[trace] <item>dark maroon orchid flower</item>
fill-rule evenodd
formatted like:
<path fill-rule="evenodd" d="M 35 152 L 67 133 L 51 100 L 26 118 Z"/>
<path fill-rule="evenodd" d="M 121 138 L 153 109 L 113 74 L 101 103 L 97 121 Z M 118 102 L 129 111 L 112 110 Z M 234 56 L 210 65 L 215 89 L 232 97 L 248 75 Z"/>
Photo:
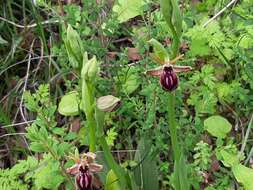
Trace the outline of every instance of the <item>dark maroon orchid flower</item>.
<path fill-rule="evenodd" d="M 160 83 L 163 89 L 170 92 L 174 90 L 178 87 L 179 81 L 178 76 L 177 78 L 177 73 L 186 72 L 187 72 L 193 69 L 189 66 L 177 66 L 173 65 L 176 61 L 182 57 L 182 55 L 180 55 L 180 56 L 171 61 L 167 62 L 162 62 L 157 58 L 155 58 L 155 60 L 162 64 L 165 64 L 161 67 L 160 67 L 150 70 L 149 70 L 145 73 L 152 76 L 159 76 L 160 78 Z"/>
<path fill-rule="evenodd" d="M 66 170 L 68 174 L 76 175 L 75 181 L 76 183 L 76 188 L 80 190 L 91 190 L 92 188 L 92 181 L 93 177 L 92 173 L 101 171 L 103 167 L 103 166 L 92 162 L 95 160 L 96 156 L 94 153 L 89 152 L 83 154 L 82 158 L 70 157 L 75 160 L 76 164 Z"/>

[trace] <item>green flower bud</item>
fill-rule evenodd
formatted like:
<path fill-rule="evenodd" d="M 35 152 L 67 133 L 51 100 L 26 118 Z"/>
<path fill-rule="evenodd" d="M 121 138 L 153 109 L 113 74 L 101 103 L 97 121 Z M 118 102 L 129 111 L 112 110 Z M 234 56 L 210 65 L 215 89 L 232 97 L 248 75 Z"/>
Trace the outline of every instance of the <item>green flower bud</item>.
<path fill-rule="evenodd" d="M 72 65 L 74 68 L 78 68 L 81 66 L 83 59 L 83 52 L 84 52 L 82 43 L 81 39 L 79 35 L 71 26 L 72 25 L 68 25 L 67 32 L 66 40 L 64 40 L 66 49 L 68 54 L 69 60 Z"/>
<path fill-rule="evenodd" d="M 83 63 L 83 67 L 81 73 L 81 77 L 86 80 L 91 81 L 93 81 L 97 75 L 97 74 L 99 71 L 99 63 L 94 55 L 93 58 L 89 60 L 88 59 L 84 59 Z M 84 57 L 87 57 L 87 53 L 86 54 L 85 52 Z"/>

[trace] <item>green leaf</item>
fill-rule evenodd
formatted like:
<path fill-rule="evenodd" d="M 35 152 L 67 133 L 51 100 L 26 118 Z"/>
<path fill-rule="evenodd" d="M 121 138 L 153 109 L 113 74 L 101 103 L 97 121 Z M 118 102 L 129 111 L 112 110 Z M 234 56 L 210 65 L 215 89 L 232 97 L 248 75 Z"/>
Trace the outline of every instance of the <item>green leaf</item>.
<path fill-rule="evenodd" d="M 148 135 L 144 135 L 138 143 L 138 147 L 137 148 L 138 152 L 136 152 L 135 157 L 136 162 L 139 162 L 138 166 L 136 167 L 134 171 L 134 175 L 136 183 L 139 187 L 142 187 L 139 189 L 152 190 L 157 190 L 159 189 L 158 176 L 158 168 L 156 164 L 157 159 L 156 155 L 153 151 L 151 155 L 151 147 L 152 143 L 150 138 Z"/>
<path fill-rule="evenodd" d="M 58 162 L 54 162 L 50 160 L 49 160 L 46 165 L 45 167 L 40 168 L 40 170 L 36 172 L 35 176 L 34 174 L 35 180 L 35 184 L 37 188 L 38 189 L 42 189 L 44 188 L 53 190 L 57 190 L 60 184 L 64 181 L 64 177 L 60 175 L 60 165 Z"/>
<path fill-rule="evenodd" d="M 138 73 L 137 73 L 132 69 L 130 69 L 130 70 L 127 74 L 125 82 L 123 85 L 123 88 L 126 93 L 129 94 L 133 93 L 139 86 L 140 84 Z"/>
<path fill-rule="evenodd" d="M 118 135 L 117 131 L 116 133 L 115 131 L 115 127 L 112 128 L 111 127 L 108 131 L 107 129 L 106 136 L 106 141 L 109 146 L 113 146 L 114 145 L 114 141 L 115 141 Z"/>
<path fill-rule="evenodd" d="M 227 152 L 229 151 L 223 150 L 221 150 L 220 153 L 223 159 L 222 162 L 226 167 L 231 167 L 235 165 L 239 164 L 239 159 L 237 155 L 238 154 L 234 154 Z"/>
<path fill-rule="evenodd" d="M 188 190 L 190 189 L 190 185 L 187 176 L 187 172 L 188 174 L 187 168 L 184 157 L 185 156 L 181 155 L 179 160 L 177 161 L 175 161 L 174 170 L 174 176 L 173 182 L 176 190 L 177 189 L 184 190 Z"/>
<path fill-rule="evenodd" d="M 113 7 L 113 11 L 118 14 L 118 19 L 120 23 L 128 21 L 130 19 L 142 14 L 143 9 L 142 8 L 145 3 L 144 0 L 118 0 L 118 4 L 115 4 Z"/>
<path fill-rule="evenodd" d="M 68 141 L 73 140 L 77 138 L 77 134 L 74 132 L 69 132 L 64 138 L 65 141 Z"/>
<path fill-rule="evenodd" d="M 19 160 L 19 163 L 16 164 L 11 168 L 10 173 L 11 171 L 11 175 L 17 175 L 27 173 L 28 170 L 33 169 L 38 166 L 38 161 L 35 157 L 29 156 L 28 156 L 27 160 Z"/>
<path fill-rule="evenodd" d="M 53 128 L 52 131 L 53 133 L 58 135 L 63 136 L 65 135 L 65 129 L 63 128 L 55 127 L 57 128 Z"/>
<path fill-rule="evenodd" d="M 253 188 L 253 169 L 251 169 L 240 164 L 236 165 L 232 167 L 232 171 L 234 175 L 238 182 L 242 184 L 244 186 L 245 190 L 252 190 Z"/>
<path fill-rule="evenodd" d="M 225 138 L 227 133 L 231 131 L 232 126 L 229 122 L 228 120 L 221 116 L 217 115 L 216 116 L 212 116 L 208 118 L 204 121 L 204 128 L 213 136 L 219 138 Z"/>
<path fill-rule="evenodd" d="M 4 40 L 1 35 L 0 38 L 0 44 L 8 44 L 8 41 Z"/>
<path fill-rule="evenodd" d="M 248 48 L 252 48 L 253 44 L 253 38 L 249 35 L 245 35 L 245 37 L 244 35 L 240 41 L 239 46 L 246 49 Z"/>
<path fill-rule="evenodd" d="M 113 171 L 114 170 L 110 170 L 107 175 L 106 179 L 105 190 L 121 190 L 119 182 L 119 180 Z"/>
<path fill-rule="evenodd" d="M 154 55 L 155 57 L 160 59 L 162 61 L 169 61 L 169 56 L 166 50 L 162 44 L 158 41 L 156 39 L 152 39 L 147 42 L 149 43 L 153 46 L 154 50 Z"/>
<path fill-rule="evenodd" d="M 35 142 L 32 142 L 30 145 L 30 149 L 35 152 L 45 152 L 46 150 L 45 146 L 43 144 Z"/>
<path fill-rule="evenodd" d="M 194 56 L 201 56 L 208 55 L 210 50 L 207 43 L 206 43 L 205 39 L 192 39 L 192 42 L 190 47 L 190 51 L 193 57 Z"/>
<path fill-rule="evenodd" d="M 79 106 L 78 102 L 79 102 L 78 92 L 74 91 L 71 92 L 67 94 L 62 97 L 60 102 L 59 105 L 58 109 L 59 113 L 65 116 L 74 116 L 79 114 Z"/>

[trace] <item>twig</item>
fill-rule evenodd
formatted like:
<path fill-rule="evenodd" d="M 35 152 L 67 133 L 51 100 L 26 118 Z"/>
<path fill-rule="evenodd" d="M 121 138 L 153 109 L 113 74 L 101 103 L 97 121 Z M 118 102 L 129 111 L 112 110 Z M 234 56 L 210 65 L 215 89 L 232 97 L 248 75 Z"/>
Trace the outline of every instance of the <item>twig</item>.
<path fill-rule="evenodd" d="M 253 120 L 253 113 L 250 120 L 250 121 L 248 125 L 247 130 L 245 136 L 243 140 L 243 144 L 242 145 L 239 154 L 238 152 L 238 157 L 240 157 L 243 153 L 245 149 L 247 142 L 251 127 Z"/>
<path fill-rule="evenodd" d="M 20 135 L 26 135 L 26 133 L 10 133 L 2 135 L 0 137 L 1 138 L 9 136 Z"/>
<path fill-rule="evenodd" d="M 28 59 L 24 59 L 26 60 L 23 60 L 11 65 L 8 67 L 4 69 L 0 72 L 0 76 L 6 71 L 11 68 L 18 65 L 23 63 L 27 61 L 28 61 Z M 31 58 L 30 60 L 35 60 L 39 59 L 39 60 L 44 58 L 57 57 L 59 56 L 53 55 L 48 55 L 46 56 L 40 56 Z"/>
<path fill-rule="evenodd" d="M 24 115 L 22 107 L 23 102 L 24 98 L 24 94 L 26 90 L 28 78 L 29 78 L 29 74 L 31 62 L 32 50 L 33 50 L 34 40 L 33 41 L 31 45 L 29 54 L 28 59 L 27 70 L 24 83 L 23 92 L 21 97 L 20 106 L 20 113 L 23 119 L 23 120 L 27 122 L 27 121 Z"/>
<path fill-rule="evenodd" d="M 43 60 L 44 53 L 44 49 L 43 40 L 40 38 L 41 45 L 40 58 L 37 65 L 36 69 L 33 70 L 34 73 L 35 71 L 33 78 L 33 83 L 34 83 L 37 73 L 40 68 L 40 66 Z M 49 58 L 50 60 L 50 57 Z"/>
<path fill-rule="evenodd" d="M 28 121 L 17 123 L 12 124 L 8 125 L 0 126 L 0 128 L 7 128 L 17 126 L 19 126 L 31 123 L 35 122 L 37 120 L 31 120 L 29 121 Z"/>
<path fill-rule="evenodd" d="M 217 18 L 219 16 L 228 8 L 233 4 L 236 3 L 237 0 L 233 0 L 231 1 L 222 9 L 215 15 L 213 17 L 203 24 L 203 27 L 205 27 L 211 22 Z"/>
<path fill-rule="evenodd" d="M 19 28 L 33 28 L 37 26 L 37 23 L 36 23 L 29 25 L 23 26 L 25 25 L 16 24 L 16 23 L 9 20 L 5 18 L 1 17 L 0 16 L 0 20 L 4 21 L 15 26 Z M 57 23 L 61 22 L 58 20 L 50 21 L 52 20 L 47 20 L 40 23 L 43 25 Z"/>
<path fill-rule="evenodd" d="M 121 153 L 134 152 L 139 152 L 139 150 L 137 149 L 135 150 L 112 150 L 109 152 L 117 153 Z M 105 151 L 96 151 L 95 153 L 97 154 L 98 153 L 102 153 Z"/>

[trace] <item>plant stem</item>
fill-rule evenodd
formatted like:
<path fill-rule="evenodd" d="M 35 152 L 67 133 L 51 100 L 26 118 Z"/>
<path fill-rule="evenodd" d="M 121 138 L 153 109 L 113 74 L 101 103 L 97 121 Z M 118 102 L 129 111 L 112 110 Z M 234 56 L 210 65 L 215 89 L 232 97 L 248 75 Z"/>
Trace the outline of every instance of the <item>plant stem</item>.
<path fill-rule="evenodd" d="M 104 136 L 101 136 L 100 140 L 100 144 L 104 152 L 104 155 L 107 162 L 109 166 L 114 172 L 116 176 L 117 176 L 120 183 L 122 187 L 126 187 L 127 181 L 126 183 L 124 171 L 117 163 L 113 157 L 113 156 L 108 145 Z"/>
<path fill-rule="evenodd" d="M 178 144 L 177 135 L 177 129 L 175 118 L 175 97 L 173 93 L 169 93 L 168 96 L 168 113 L 169 127 L 171 139 L 172 148 L 173 150 L 174 161 L 179 161 L 180 157 L 180 149 Z"/>
<path fill-rule="evenodd" d="M 96 150 L 96 146 L 95 148 L 96 142 L 96 128 L 95 111 L 94 107 L 95 105 L 95 101 L 94 92 L 95 88 L 93 83 L 91 81 L 90 83 L 84 79 L 82 82 L 82 101 L 84 101 L 84 111 L 86 116 L 88 128 L 89 130 L 89 151 L 91 152 L 95 152 Z"/>
<path fill-rule="evenodd" d="M 104 154 L 105 159 L 108 165 L 113 171 L 117 177 L 122 188 L 123 189 L 127 188 L 130 190 L 132 189 L 130 182 L 129 184 L 126 178 L 127 174 L 121 166 L 116 162 L 106 141 L 104 133 L 104 119 L 105 113 L 100 111 L 97 109 L 95 113 L 97 125 L 97 132 L 100 145 L 102 147 Z"/>
<path fill-rule="evenodd" d="M 92 114 L 88 114 L 86 115 L 88 124 L 89 132 L 89 151 L 91 152 L 95 152 L 96 148 L 95 150 L 95 136 L 96 122 L 94 118 L 94 113 Z"/>

